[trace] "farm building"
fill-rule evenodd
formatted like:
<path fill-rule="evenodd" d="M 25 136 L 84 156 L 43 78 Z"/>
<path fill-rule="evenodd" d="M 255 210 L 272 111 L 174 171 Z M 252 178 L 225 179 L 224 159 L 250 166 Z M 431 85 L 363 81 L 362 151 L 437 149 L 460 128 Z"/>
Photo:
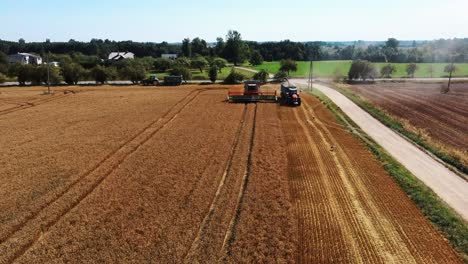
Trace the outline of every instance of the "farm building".
<path fill-rule="evenodd" d="M 108 60 L 117 60 L 115 61 L 126 59 L 134 59 L 135 56 L 134 53 L 130 52 L 111 52 L 108 57 Z"/>
<path fill-rule="evenodd" d="M 164 58 L 170 59 L 173 60 L 177 59 L 178 55 L 177 57 L 177 54 L 162 54 L 161 57 Z"/>
<path fill-rule="evenodd" d="M 26 53 L 16 53 L 18 54 L 13 54 L 8 56 L 8 61 L 11 63 L 32 64 L 42 64 L 42 58 L 39 56 L 34 54 Z"/>

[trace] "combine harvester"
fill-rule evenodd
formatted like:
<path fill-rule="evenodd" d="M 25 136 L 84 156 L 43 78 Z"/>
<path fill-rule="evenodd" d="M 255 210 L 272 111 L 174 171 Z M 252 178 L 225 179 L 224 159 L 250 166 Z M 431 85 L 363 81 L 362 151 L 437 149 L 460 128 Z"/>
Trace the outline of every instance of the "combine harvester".
<path fill-rule="evenodd" d="M 239 103 L 260 102 L 277 102 L 278 98 L 276 90 L 274 91 L 262 91 L 261 86 L 261 82 L 253 80 L 249 80 L 244 82 L 244 91 L 228 91 L 228 101 L 232 103 Z"/>

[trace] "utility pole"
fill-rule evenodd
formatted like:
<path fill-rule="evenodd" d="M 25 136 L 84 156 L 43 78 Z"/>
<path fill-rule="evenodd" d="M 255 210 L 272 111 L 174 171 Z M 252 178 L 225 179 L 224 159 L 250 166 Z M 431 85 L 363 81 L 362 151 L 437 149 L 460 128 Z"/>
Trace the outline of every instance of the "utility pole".
<path fill-rule="evenodd" d="M 49 53 L 51 52 L 47 51 L 47 78 L 48 92 L 46 92 L 50 95 L 51 94 L 50 85 L 50 70 L 49 55 Z"/>
<path fill-rule="evenodd" d="M 312 90 L 312 86 L 313 72 L 313 62 L 312 58 L 310 62 L 309 73 L 308 88 L 309 92 L 310 91 Z"/>

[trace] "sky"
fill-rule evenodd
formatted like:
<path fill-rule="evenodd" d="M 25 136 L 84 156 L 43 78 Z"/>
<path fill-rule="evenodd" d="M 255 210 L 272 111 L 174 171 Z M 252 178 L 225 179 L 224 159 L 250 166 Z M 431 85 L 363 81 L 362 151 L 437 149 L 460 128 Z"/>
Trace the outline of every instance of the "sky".
<path fill-rule="evenodd" d="M 156 0 L 0 0 L 0 39 L 16 41 L 22 37 L 28 42 L 49 40 L 54 41 L 67 41 L 71 39 L 79 41 L 88 41 L 93 38 L 116 40 L 130 40 L 142 42 L 179 42 L 183 39 L 199 37 L 213 43 L 217 37 L 225 37 L 228 30 L 238 30 L 245 40 L 262 41 L 276 41 L 288 39 L 294 41 L 344 41 L 367 40 L 385 40 L 392 37 L 402 40 L 430 40 L 444 38 L 468 38 L 468 0 L 294 0 L 232 0 L 228 1 L 218 0 L 174 0 L 168 1 Z"/>

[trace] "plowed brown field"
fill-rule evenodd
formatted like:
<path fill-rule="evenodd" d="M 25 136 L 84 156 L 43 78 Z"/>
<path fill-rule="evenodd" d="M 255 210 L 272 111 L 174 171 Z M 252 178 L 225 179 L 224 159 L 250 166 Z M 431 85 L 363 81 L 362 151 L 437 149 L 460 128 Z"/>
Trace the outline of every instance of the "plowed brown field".
<path fill-rule="evenodd" d="M 459 150 L 465 153 L 465 159 L 468 160 L 468 83 L 454 83 L 450 92 L 446 94 L 440 94 L 440 83 L 383 83 L 385 84 L 367 85 L 353 85 L 348 88 L 396 116 L 409 121 L 411 125 L 424 130 L 432 138 L 448 146 Z"/>
<path fill-rule="evenodd" d="M 297 262 L 306 263 L 341 262 L 370 263 L 460 263 L 455 253 L 359 142 L 338 125 L 324 107 L 311 97 L 307 97 L 303 108 L 280 107 L 274 104 L 229 104 L 225 102 L 226 86 L 183 86 L 175 88 L 109 87 L 66 88 L 76 93 L 64 93 L 59 88 L 54 96 L 40 95 L 41 88 L 9 88 L 0 91 L 0 263 L 91 262 L 175 263 L 256 262 Z"/>

